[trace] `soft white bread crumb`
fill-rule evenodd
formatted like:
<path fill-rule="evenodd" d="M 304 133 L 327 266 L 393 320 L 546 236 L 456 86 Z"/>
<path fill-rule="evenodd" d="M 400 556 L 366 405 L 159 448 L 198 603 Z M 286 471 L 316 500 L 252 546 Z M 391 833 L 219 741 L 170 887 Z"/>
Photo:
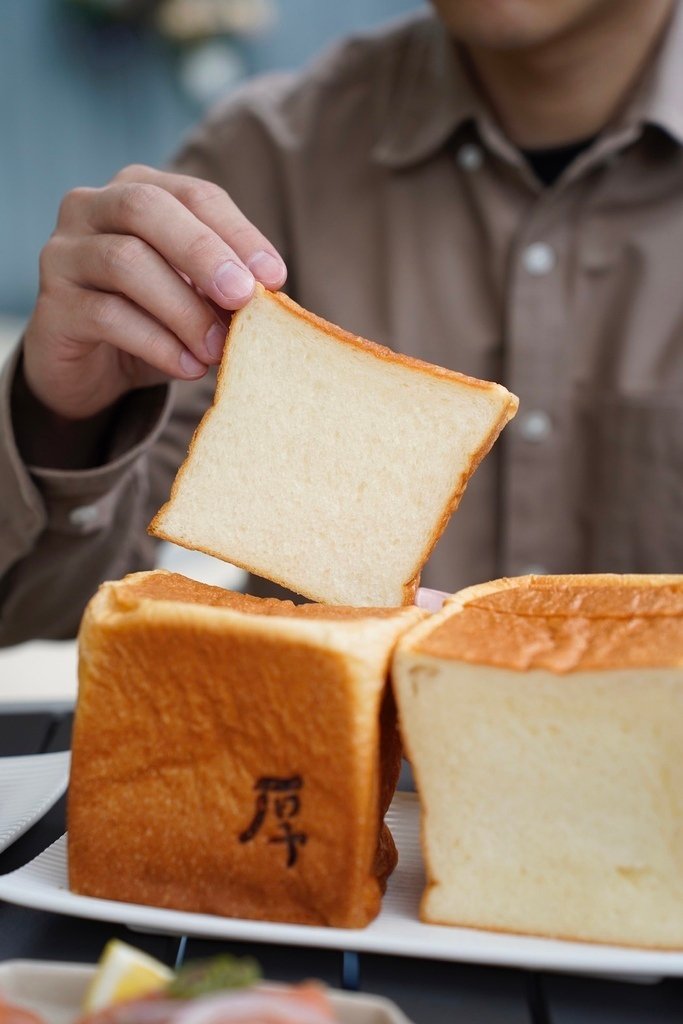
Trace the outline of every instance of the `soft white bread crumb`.
<path fill-rule="evenodd" d="M 479 381 L 406 358 L 352 336 L 311 315 L 286 298 L 259 289 L 249 305 L 233 317 L 214 402 L 199 427 L 168 502 L 153 520 L 151 532 L 181 545 L 211 553 L 321 602 L 370 606 L 400 605 L 412 602 L 422 567 L 457 504 L 471 473 L 516 410 L 518 401 L 501 386 Z"/>
<path fill-rule="evenodd" d="M 644 947 L 683 949 L 683 620 L 680 616 L 683 577 L 598 577 L 600 588 L 657 590 L 643 615 L 621 615 L 617 602 L 605 612 L 605 591 L 588 594 L 589 577 L 583 577 L 583 593 L 567 601 L 585 614 L 573 616 L 555 599 L 552 616 L 544 620 L 541 606 L 545 597 L 552 601 L 552 576 L 532 587 L 535 611 L 516 616 L 501 604 L 488 614 L 487 635 L 480 638 L 457 623 L 468 606 L 481 615 L 497 584 L 464 591 L 440 613 L 416 627 L 400 642 L 394 659 L 393 676 L 403 739 L 414 768 L 423 808 L 422 838 L 428 877 L 420 915 L 429 922 Z M 517 667 L 527 658 L 566 666 L 561 670 Z M 648 668 L 643 639 L 661 637 Z M 665 590 L 672 602 L 667 615 L 653 610 L 655 600 L 662 611 Z M 441 655 L 428 646 L 441 629 Z M 515 585 L 518 581 L 499 581 L 501 597 Z M 526 653 L 519 650 L 520 637 L 529 646 Z"/>

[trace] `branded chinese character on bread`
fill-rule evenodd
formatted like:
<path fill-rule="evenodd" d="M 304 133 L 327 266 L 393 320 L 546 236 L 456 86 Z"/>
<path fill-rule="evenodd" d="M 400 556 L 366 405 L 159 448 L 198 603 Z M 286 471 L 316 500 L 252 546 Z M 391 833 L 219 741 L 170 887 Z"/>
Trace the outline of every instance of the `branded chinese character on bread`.
<path fill-rule="evenodd" d="M 381 893 L 397 856 L 383 819 L 398 777 L 400 750 L 388 681 L 391 654 L 398 635 L 424 615 L 418 608 L 354 609 L 266 600 L 233 593 L 160 571 L 133 575 L 118 583 L 104 584 L 88 608 L 81 627 L 79 697 L 74 731 L 69 809 L 69 871 L 72 890 L 89 895 L 228 916 L 353 927 L 365 925 L 378 912 Z M 112 871 L 111 854 L 115 847 L 117 869 Z"/>

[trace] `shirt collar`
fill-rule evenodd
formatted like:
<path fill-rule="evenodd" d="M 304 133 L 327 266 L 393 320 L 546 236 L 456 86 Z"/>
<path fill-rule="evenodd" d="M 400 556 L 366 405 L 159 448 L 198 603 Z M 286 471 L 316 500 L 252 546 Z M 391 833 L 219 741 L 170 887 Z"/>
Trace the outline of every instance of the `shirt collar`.
<path fill-rule="evenodd" d="M 447 31 L 436 16 L 429 14 L 416 19 L 413 31 L 405 36 L 405 45 L 395 57 L 387 77 L 382 125 L 372 156 L 378 163 L 395 168 L 405 168 L 426 159 L 445 145 L 460 126 L 469 121 L 490 122 L 490 115 Z M 619 116 L 607 132 L 615 129 L 636 128 L 648 123 L 658 126 L 683 146 L 683 2 L 676 0 L 670 22 L 649 67 Z"/>
<path fill-rule="evenodd" d="M 373 157 L 378 163 L 397 168 L 406 167 L 424 160 L 444 145 L 460 125 L 477 117 L 482 111 L 482 103 L 470 81 L 450 38 L 440 21 L 433 14 L 416 18 L 412 30 L 404 38 L 404 45 L 395 55 L 385 81 L 382 121 L 378 139 L 373 148 Z"/>
<path fill-rule="evenodd" d="M 675 0 L 670 22 L 644 76 L 624 110 L 620 120 L 622 124 L 640 125 L 650 124 L 658 127 L 683 146 L 683 2 Z"/>

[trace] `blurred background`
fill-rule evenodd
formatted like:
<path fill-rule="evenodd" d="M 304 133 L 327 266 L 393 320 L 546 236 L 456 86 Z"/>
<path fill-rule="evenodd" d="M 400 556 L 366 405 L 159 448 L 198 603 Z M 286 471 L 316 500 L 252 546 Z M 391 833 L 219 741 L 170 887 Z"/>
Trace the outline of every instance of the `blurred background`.
<path fill-rule="evenodd" d="M 245 78 L 266 70 L 298 68 L 338 37 L 400 15 L 422 5 L 416 0 L 73 0 L 2 0 L 0 47 L 0 122 L 3 137 L 0 165 L 0 220 L 5 241 L 0 252 L 0 311 L 5 339 L 30 310 L 36 294 L 38 253 L 52 230 L 61 197 L 71 187 L 103 185 L 120 167 L 133 162 L 161 165 L 171 156 L 186 131 L 216 99 Z"/>

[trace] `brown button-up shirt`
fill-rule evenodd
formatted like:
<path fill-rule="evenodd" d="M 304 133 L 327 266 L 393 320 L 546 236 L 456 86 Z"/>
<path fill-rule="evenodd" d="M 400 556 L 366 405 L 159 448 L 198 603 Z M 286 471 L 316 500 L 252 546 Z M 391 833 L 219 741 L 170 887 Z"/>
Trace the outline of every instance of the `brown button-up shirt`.
<path fill-rule="evenodd" d="M 288 291 L 303 305 L 344 327 L 397 349 L 475 376 L 501 381 L 520 397 L 520 412 L 479 470 L 424 573 L 423 584 L 448 590 L 500 575 L 539 571 L 683 571 L 683 13 L 679 4 L 658 52 L 620 113 L 549 189 L 542 187 L 478 96 L 441 24 L 432 16 L 418 16 L 388 30 L 343 43 L 303 74 L 267 76 L 230 97 L 195 133 L 174 162 L 178 170 L 219 182 L 279 249 L 289 265 Z M 154 547 L 144 528 L 167 494 L 194 427 L 211 398 L 213 376 L 195 385 L 173 385 L 162 413 L 159 390 L 137 394 L 121 414 L 106 464 L 87 472 L 64 473 L 23 466 L 14 445 L 8 402 L 16 360 L 5 370 L 0 408 L 0 640 L 9 643 L 32 635 L 59 636 L 74 633 L 83 605 L 100 581 L 153 563 Z"/>

